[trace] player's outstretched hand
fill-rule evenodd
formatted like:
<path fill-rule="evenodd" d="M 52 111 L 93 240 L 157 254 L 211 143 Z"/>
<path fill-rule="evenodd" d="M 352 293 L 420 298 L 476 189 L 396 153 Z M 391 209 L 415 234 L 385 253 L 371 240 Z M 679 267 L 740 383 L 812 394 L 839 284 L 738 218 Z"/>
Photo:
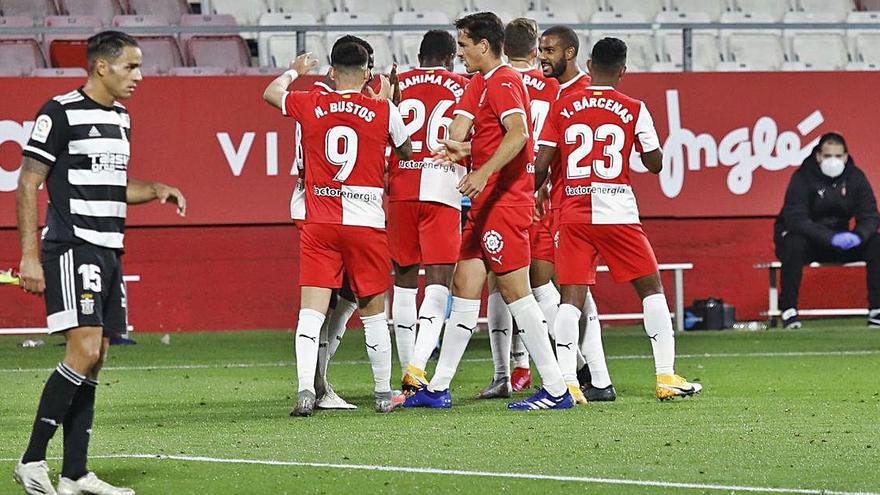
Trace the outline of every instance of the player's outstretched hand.
<path fill-rule="evenodd" d="M 546 213 L 545 207 L 549 199 L 549 187 L 545 184 L 536 192 L 535 205 L 536 214 L 538 219 L 542 218 Z"/>
<path fill-rule="evenodd" d="M 307 52 L 300 55 L 290 63 L 289 68 L 297 71 L 301 75 L 305 75 L 315 67 L 317 66 L 318 60 L 311 57 L 311 52 Z"/>
<path fill-rule="evenodd" d="M 470 155 L 470 143 L 450 140 L 440 140 L 441 148 L 432 155 L 433 162 L 450 165 L 460 161 Z"/>
<path fill-rule="evenodd" d="M 398 73 L 397 71 L 398 67 L 396 63 L 394 63 L 389 74 L 389 82 L 392 87 L 399 85 L 399 78 Z"/>
<path fill-rule="evenodd" d="M 45 289 L 45 278 L 42 266 L 38 258 L 29 256 L 22 258 L 19 268 L 19 285 L 25 291 L 32 294 L 39 295 L 43 293 Z"/>
<path fill-rule="evenodd" d="M 156 195 L 162 205 L 169 202 L 178 205 L 177 212 L 181 217 L 185 217 L 186 211 L 186 199 L 179 189 L 160 183 L 156 183 L 154 186 L 156 191 Z"/>
<path fill-rule="evenodd" d="M 473 198 L 483 191 L 488 181 L 488 176 L 481 169 L 469 173 L 463 177 L 458 186 L 458 189 L 462 195 Z"/>
<path fill-rule="evenodd" d="M 380 83 L 380 88 L 378 93 L 374 92 L 371 87 L 367 86 L 365 89 L 370 97 L 376 99 L 391 99 L 393 96 L 393 88 L 390 82 L 388 77 L 384 75 L 379 75 Z"/>

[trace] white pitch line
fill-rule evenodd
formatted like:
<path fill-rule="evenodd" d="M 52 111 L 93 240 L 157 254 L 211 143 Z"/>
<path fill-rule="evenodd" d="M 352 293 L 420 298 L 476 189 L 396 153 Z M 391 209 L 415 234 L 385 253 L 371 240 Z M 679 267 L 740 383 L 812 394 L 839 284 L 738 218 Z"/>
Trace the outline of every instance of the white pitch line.
<path fill-rule="evenodd" d="M 745 357 L 754 358 L 802 357 L 845 356 L 861 356 L 880 355 L 880 350 L 855 350 L 851 351 L 810 351 L 738 353 L 722 353 L 680 354 L 675 357 L 679 359 L 726 358 L 741 358 Z M 135 371 L 168 370 L 228 369 L 273 368 L 296 366 L 294 361 L 281 361 L 277 362 L 251 363 L 195 364 L 163 365 L 119 366 L 104 366 L 101 371 Z M 49 371 L 53 368 L 0 368 L 0 373 L 16 373 Z M 634 360 L 653 359 L 653 355 L 620 355 L 616 356 L 607 356 L 606 360 Z M 370 363 L 366 360 L 345 360 L 341 361 L 330 361 L 334 365 L 365 365 Z M 491 362 L 491 358 L 463 358 L 461 362 Z"/>
<path fill-rule="evenodd" d="M 732 492 L 805 494 L 808 495 L 880 495 L 875 492 L 855 492 L 801 488 L 784 488 L 694 483 L 590 477 L 483 471 L 477 471 L 378 465 L 348 464 L 290 461 L 220 458 L 201 456 L 132 454 L 90 456 L 91 459 L 148 459 L 211 463 L 321 468 L 418 474 L 446 475 L 472 477 L 518 479 L 537 481 L 556 481 L 592 484 L 603 484 L 646 487 L 725 491 Z M 0 460 L 4 462 L 17 462 L 18 458 Z"/>

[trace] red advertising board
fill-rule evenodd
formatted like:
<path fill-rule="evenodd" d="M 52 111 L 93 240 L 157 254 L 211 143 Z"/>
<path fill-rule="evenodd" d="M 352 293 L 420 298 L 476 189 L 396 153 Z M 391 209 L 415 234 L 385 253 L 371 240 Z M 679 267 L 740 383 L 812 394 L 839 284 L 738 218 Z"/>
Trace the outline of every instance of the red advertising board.
<path fill-rule="evenodd" d="M 788 178 L 824 131 L 835 130 L 847 137 L 851 154 L 872 180 L 880 178 L 880 145 L 874 136 L 873 124 L 880 111 L 880 99 L 863 96 L 880 82 L 880 72 L 851 72 L 847 73 L 782 73 L 636 74 L 627 76 L 619 89 L 646 101 L 664 145 L 664 169 L 659 178 L 647 173 L 634 173 L 633 178 L 643 217 L 725 217 L 774 215 L 778 211 Z M 259 77 L 147 78 L 126 104 L 132 114 L 133 142 L 129 174 L 133 177 L 159 180 L 179 186 L 187 196 L 191 207 L 185 220 L 152 205 L 131 210 L 129 225 L 180 225 L 267 224 L 288 222 L 290 195 L 295 178 L 292 124 L 260 98 L 269 79 Z M 66 92 L 80 82 L 70 79 L 0 78 L 0 94 L 6 95 L 0 111 L 0 227 L 15 226 L 14 192 L 22 145 L 27 139 L 39 106 L 51 96 Z"/>

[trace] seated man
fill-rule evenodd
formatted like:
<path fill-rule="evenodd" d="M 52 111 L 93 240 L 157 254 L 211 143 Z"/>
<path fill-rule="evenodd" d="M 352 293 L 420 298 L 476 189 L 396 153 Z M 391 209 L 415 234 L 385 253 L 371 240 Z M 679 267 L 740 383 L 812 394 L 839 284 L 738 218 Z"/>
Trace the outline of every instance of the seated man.
<path fill-rule="evenodd" d="M 880 218 L 872 189 L 865 175 L 855 164 L 849 155 L 844 138 L 836 133 L 828 133 L 822 136 L 812 155 L 806 158 L 798 171 L 793 174 L 785 196 L 784 205 L 774 224 L 774 237 L 776 254 L 782 263 L 781 276 L 782 287 L 779 302 L 784 329 L 801 328 L 797 310 L 798 294 L 801 282 L 803 266 L 814 261 L 846 263 L 856 261 L 866 261 L 869 310 L 868 326 L 880 328 L 880 243 L 876 235 Z M 851 230 L 851 219 L 855 222 Z"/>

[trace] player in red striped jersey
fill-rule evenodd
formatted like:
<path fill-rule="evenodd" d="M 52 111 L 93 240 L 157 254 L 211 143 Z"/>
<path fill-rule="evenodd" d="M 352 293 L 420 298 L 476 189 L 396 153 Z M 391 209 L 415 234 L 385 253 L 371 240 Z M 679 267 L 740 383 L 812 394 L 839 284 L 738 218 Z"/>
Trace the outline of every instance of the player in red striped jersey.
<path fill-rule="evenodd" d="M 592 79 L 592 86 L 559 99 L 552 108 L 539 141 L 540 149 L 535 181 L 543 181 L 548 163 L 558 154 L 565 171 L 562 186 L 556 266 L 562 291 L 562 303 L 555 323 L 557 336 L 566 327 L 575 329 L 588 286 L 595 284 L 596 258 L 601 253 L 616 282 L 631 282 L 643 303 L 644 327 L 651 341 L 656 369 L 656 397 L 662 400 L 699 393 L 703 386 L 691 383 L 674 373 L 675 347 L 673 329 L 653 250 L 641 226 L 638 211 L 629 176 L 629 159 L 635 149 L 646 168 L 656 174 L 662 170 L 662 152 L 653 121 L 644 103 L 617 91 L 615 87 L 626 70 L 626 44 L 617 38 L 604 38 L 594 45 L 588 65 Z"/>
<path fill-rule="evenodd" d="M 400 100 L 399 108 L 412 142 L 413 154 L 408 160 L 392 159 L 390 165 L 389 242 L 396 273 L 392 314 L 399 359 L 402 367 L 404 389 L 413 392 L 427 383 L 424 370 L 437 342 L 444 322 L 451 280 L 460 249 L 461 197 L 457 185 L 466 172 L 463 166 L 432 163 L 431 156 L 440 149 L 440 140 L 447 138 L 454 108 L 467 86 L 468 79 L 452 72 L 456 46 L 454 38 L 445 30 L 432 30 L 424 35 L 419 52 L 419 67 L 399 75 Z M 419 309 L 416 304 L 420 264 L 425 270 L 425 296 Z"/>
<path fill-rule="evenodd" d="M 296 336 L 297 369 L 299 392 L 293 415 L 310 416 L 315 406 L 314 383 L 318 352 L 318 339 L 333 289 L 341 287 L 343 268 L 349 275 L 352 289 L 358 300 L 361 319 L 364 325 L 367 351 L 373 370 L 377 413 L 393 410 L 390 384 L 391 362 L 391 345 L 384 308 L 390 265 L 383 205 L 386 144 L 390 143 L 399 157 L 407 159 L 411 152 L 410 142 L 397 108 L 388 100 L 374 99 L 360 93 L 371 71 L 367 68 L 368 54 L 363 47 L 355 43 L 341 43 L 331 53 L 331 72 L 336 88 L 333 92 L 288 92 L 287 87 L 298 75 L 311 69 L 317 63 L 306 54 L 297 58 L 290 70 L 269 84 L 264 94 L 266 101 L 302 123 L 305 155 L 307 217 L 301 233 L 301 306 Z"/>

